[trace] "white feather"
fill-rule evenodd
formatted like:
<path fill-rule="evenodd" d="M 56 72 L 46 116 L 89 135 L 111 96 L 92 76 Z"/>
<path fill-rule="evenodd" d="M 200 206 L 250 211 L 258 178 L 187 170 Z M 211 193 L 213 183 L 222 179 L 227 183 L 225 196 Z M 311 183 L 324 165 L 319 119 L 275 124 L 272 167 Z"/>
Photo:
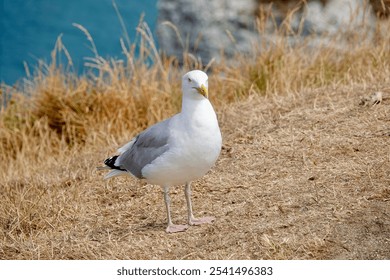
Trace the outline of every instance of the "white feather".
<path fill-rule="evenodd" d="M 124 171 L 116 169 L 111 170 L 108 174 L 107 173 L 104 177 L 105 180 L 115 177 L 119 176 L 128 175 L 126 176 L 131 176 L 131 173 Z"/>

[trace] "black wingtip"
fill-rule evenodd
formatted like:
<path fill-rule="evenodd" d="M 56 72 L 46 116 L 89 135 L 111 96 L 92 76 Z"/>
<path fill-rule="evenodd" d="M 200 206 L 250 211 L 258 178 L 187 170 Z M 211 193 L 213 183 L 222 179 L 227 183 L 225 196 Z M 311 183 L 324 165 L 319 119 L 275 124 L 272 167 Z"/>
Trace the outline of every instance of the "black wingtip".
<path fill-rule="evenodd" d="M 104 162 L 104 164 L 112 169 L 122 170 L 123 171 L 127 171 L 124 169 L 120 168 L 120 167 L 115 165 L 116 160 L 118 157 L 117 155 L 106 159 Z"/>

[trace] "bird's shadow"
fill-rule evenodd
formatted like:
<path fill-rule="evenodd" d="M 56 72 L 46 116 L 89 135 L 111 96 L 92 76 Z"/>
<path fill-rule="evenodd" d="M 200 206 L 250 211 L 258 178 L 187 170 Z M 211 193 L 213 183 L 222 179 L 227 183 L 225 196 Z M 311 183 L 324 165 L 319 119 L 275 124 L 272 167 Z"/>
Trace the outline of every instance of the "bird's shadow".
<path fill-rule="evenodd" d="M 161 223 L 149 222 L 151 223 L 142 224 L 133 228 L 133 231 L 138 232 L 145 231 L 149 231 L 156 232 L 154 231 L 164 232 L 166 227 L 166 225 L 165 223 Z"/>

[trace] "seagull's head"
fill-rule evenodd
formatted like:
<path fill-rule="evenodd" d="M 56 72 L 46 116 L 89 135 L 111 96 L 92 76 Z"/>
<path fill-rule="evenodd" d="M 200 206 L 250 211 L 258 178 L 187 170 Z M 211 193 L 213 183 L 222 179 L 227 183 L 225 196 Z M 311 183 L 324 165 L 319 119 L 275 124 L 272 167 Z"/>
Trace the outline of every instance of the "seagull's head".
<path fill-rule="evenodd" d="M 187 73 L 183 76 L 182 82 L 182 86 L 183 94 L 188 95 L 195 97 L 208 98 L 208 78 L 207 74 L 202 71 L 198 70 L 194 70 Z"/>

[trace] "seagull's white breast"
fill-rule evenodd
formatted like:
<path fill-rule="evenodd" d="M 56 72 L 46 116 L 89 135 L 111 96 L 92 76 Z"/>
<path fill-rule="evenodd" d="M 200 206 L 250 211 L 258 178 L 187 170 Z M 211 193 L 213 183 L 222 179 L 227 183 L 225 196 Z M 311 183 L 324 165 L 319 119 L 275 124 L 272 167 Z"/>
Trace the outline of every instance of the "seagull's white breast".
<path fill-rule="evenodd" d="M 169 150 L 142 169 L 142 174 L 150 184 L 166 185 L 176 185 L 185 183 L 202 177 L 215 163 L 220 153 L 222 142 L 221 135 L 216 115 L 208 99 L 194 101 L 194 110 L 183 112 L 173 117 L 168 128 L 170 131 Z"/>

